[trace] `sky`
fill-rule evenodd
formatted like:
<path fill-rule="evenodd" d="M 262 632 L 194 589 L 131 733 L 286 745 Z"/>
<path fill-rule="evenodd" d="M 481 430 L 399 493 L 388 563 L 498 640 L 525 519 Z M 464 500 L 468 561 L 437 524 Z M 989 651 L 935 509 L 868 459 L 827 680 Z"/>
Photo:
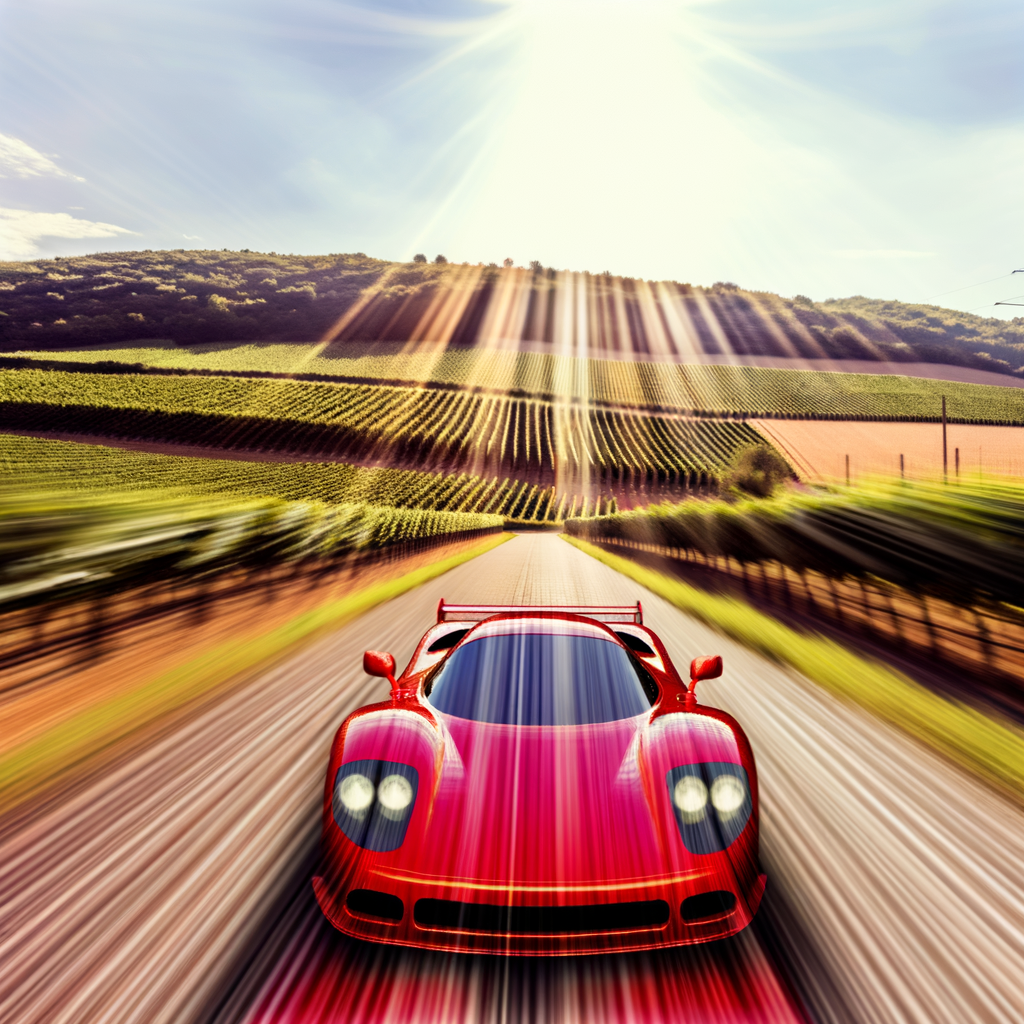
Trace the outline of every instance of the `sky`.
<path fill-rule="evenodd" d="M 307 253 L 360 252 L 390 260 L 442 253 L 454 262 L 503 261 L 709 285 L 716 281 L 816 299 L 860 294 L 1010 316 L 1022 310 L 991 305 L 998 300 L 1023 301 L 1024 226 L 1024 4 L 1017 0 L 427 0 L 0 0 L 0 258 L 24 259 L 122 249 L 201 248 Z"/>

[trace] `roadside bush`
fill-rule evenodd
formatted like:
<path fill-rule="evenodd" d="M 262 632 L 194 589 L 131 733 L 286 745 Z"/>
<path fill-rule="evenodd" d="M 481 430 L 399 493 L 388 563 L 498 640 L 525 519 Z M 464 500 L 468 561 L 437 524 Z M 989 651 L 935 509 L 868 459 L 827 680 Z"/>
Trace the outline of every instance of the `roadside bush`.
<path fill-rule="evenodd" d="M 747 447 L 737 453 L 723 479 L 723 487 L 756 497 L 763 498 L 770 497 L 780 485 L 793 476 L 792 471 L 782 456 L 772 448 L 764 444 Z"/>

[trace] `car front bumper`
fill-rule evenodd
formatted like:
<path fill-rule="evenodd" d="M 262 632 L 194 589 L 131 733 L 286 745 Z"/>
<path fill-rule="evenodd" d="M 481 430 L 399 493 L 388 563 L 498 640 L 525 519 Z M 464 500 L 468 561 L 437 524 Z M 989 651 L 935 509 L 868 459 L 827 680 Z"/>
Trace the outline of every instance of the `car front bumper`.
<path fill-rule="evenodd" d="M 765 889 L 766 875 L 757 873 L 746 886 L 721 873 L 689 872 L 685 876 L 586 886 L 500 886 L 448 881 L 405 874 L 369 872 L 358 879 L 357 886 L 332 884 L 321 874 L 312 878 L 316 898 L 327 919 L 341 932 L 360 939 L 389 944 L 441 950 L 492 954 L 561 956 L 641 950 L 704 943 L 728 937 L 744 929 L 754 917 Z"/>

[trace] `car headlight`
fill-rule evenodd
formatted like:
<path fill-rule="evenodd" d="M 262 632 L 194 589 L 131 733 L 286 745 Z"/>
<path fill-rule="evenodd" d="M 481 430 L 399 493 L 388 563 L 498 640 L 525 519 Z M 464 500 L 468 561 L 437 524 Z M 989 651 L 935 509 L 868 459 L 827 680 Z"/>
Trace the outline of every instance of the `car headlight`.
<path fill-rule="evenodd" d="M 670 798 L 683 843 L 690 852 L 701 854 L 711 853 L 726 849 L 739 837 L 749 820 L 752 808 L 748 776 L 743 766 L 728 762 L 703 762 L 680 766 L 669 771 L 666 778 Z"/>
<path fill-rule="evenodd" d="M 740 810 L 747 798 L 747 789 L 744 781 L 732 774 L 722 774 L 717 777 L 712 784 L 710 792 L 711 801 L 715 809 L 723 820 L 730 818 Z"/>
<path fill-rule="evenodd" d="M 695 775 L 683 775 L 676 783 L 673 793 L 673 801 L 679 813 L 689 822 L 697 821 L 704 816 L 708 798 L 708 790 L 706 785 L 700 777 Z"/>
<path fill-rule="evenodd" d="M 418 772 L 414 767 L 401 763 L 374 759 L 348 762 L 340 767 L 335 777 L 332 803 L 334 820 L 342 832 L 356 844 L 371 851 L 384 852 L 398 848 L 403 842 L 415 803 L 418 786 Z"/>
<path fill-rule="evenodd" d="M 404 775 L 392 774 L 383 779 L 377 790 L 377 798 L 383 813 L 391 817 L 398 817 L 402 815 L 411 803 L 413 799 L 413 787 Z"/>
<path fill-rule="evenodd" d="M 374 799 L 374 785 L 365 775 L 354 773 L 342 779 L 337 786 L 337 795 L 345 809 L 353 815 L 362 815 L 370 806 Z"/>

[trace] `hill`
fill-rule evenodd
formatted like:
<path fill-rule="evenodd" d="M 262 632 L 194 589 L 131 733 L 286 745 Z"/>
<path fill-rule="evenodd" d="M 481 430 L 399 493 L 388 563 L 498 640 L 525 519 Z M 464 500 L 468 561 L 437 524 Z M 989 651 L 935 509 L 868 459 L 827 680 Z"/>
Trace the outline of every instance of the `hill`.
<path fill-rule="evenodd" d="M 57 350 L 156 339 L 191 345 L 249 341 L 328 342 L 337 356 L 353 341 L 397 341 L 460 347 L 519 348 L 602 357 L 606 355 L 677 358 L 701 353 L 945 363 L 1020 375 L 1024 372 L 1024 318 L 1005 321 L 929 306 L 855 297 L 816 303 L 799 296 L 792 299 L 722 283 L 706 288 L 671 282 L 491 266 L 386 262 L 359 254 L 314 256 L 179 250 L 156 252 L 128 252 L 0 264 L 0 350 Z"/>

